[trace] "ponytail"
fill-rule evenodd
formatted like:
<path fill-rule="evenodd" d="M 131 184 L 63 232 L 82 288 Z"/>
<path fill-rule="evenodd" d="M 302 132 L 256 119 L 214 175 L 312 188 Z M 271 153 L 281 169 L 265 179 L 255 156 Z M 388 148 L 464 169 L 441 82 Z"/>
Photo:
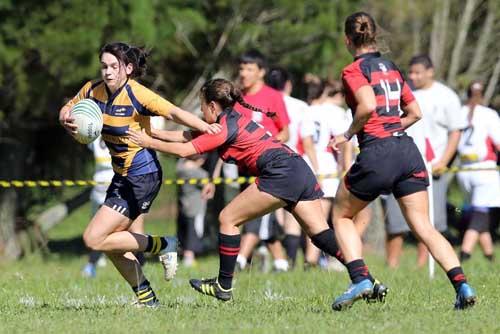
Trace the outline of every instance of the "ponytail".
<path fill-rule="evenodd" d="M 269 110 L 265 112 L 261 109 L 250 104 L 245 101 L 244 100 L 240 90 L 236 88 L 233 86 L 230 93 L 233 100 L 237 102 L 244 107 L 250 110 L 262 113 L 271 118 L 276 116 L 276 113 Z"/>
<path fill-rule="evenodd" d="M 250 104 L 244 101 L 241 91 L 233 85 L 230 81 L 223 79 L 213 79 L 208 81 L 204 84 L 200 90 L 200 93 L 206 103 L 213 101 L 218 103 L 224 109 L 229 108 L 233 108 L 236 102 L 237 102 L 244 107 L 250 110 L 262 113 L 269 117 L 275 117 L 277 113 L 269 111 L 265 112 L 261 109 Z"/>
<path fill-rule="evenodd" d="M 355 47 L 359 47 L 372 45 L 376 44 L 377 30 L 375 22 L 373 18 L 368 14 L 364 12 L 358 12 L 351 15 L 346 19 L 345 24 L 345 33 L 347 37 L 351 40 Z"/>

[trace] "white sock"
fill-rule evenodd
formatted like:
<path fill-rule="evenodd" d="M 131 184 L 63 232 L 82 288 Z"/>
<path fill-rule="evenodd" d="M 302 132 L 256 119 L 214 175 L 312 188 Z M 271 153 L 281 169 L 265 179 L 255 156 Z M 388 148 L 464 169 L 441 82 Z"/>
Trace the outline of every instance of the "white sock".
<path fill-rule="evenodd" d="M 239 264 L 241 269 L 244 269 L 246 267 L 247 263 L 247 258 L 239 254 L 238 255 L 236 260 L 238 264 Z"/>
<path fill-rule="evenodd" d="M 285 259 L 275 259 L 274 262 L 274 267 L 276 270 L 287 271 L 288 271 L 289 267 L 289 264 L 287 260 Z"/>

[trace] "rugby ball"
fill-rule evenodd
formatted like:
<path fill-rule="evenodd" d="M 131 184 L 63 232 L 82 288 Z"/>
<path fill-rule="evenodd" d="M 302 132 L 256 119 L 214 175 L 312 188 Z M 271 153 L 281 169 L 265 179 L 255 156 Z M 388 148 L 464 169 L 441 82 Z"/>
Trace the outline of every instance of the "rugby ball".
<path fill-rule="evenodd" d="M 83 144 L 89 144 L 99 137 L 101 133 L 103 125 L 103 119 L 102 112 L 98 105 L 92 99 L 83 99 L 74 105 L 71 110 L 71 115 L 74 120 L 74 122 L 78 127 L 77 132 L 74 136 L 77 141 Z"/>

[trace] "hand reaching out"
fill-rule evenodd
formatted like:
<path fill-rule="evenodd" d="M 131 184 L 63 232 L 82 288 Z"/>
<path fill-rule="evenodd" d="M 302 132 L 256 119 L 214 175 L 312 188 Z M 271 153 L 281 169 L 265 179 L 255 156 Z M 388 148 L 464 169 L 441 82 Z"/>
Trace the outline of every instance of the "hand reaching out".
<path fill-rule="evenodd" d="M 143 127 L 142 131 L 138 131 L 130 129 L 127 132 L 128 135 L 130 140 L 137 145 L 146 148 L 150 148 L 153 140 L 146 132 L 144 128 Z"/>

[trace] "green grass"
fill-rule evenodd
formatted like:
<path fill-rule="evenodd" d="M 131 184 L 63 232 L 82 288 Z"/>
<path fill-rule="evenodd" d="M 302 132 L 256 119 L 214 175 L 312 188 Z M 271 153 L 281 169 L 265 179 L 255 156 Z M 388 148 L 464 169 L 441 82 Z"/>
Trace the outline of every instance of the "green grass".
<path fill-rule="evenodd" d="M 237 331 L 247 333 L 347 333 L 452 333 L 456 332 L 499 333 L 500 291 L 500 267 L 488 264 L 477 251 L 464 268 L 479 295 L 479 304 L 473 309 L 462 312 L 453 311 L 454 293 L 444 274 L 438 270 L 435 280 L 429 281 L 426 270 L 415 270 L 415 250 L 408 246 L 400 270 L 386 269 L 382 258 L 371 255 L 366 256 L 372 272 L 391 287 L 387 303 L 370 305 L 360 302 L 347 312 L 337 313 L 331 310 L 332 300 L 346 288 L 348 282 L 347 273 L 330 273 L 319 271 L 304 272 L 300 269 L 284 274 L 264 274 L 255 269 L 237 275 L 234 300 L 225 304 L 198 294 L 189 287 L 188 279 L 192 277 L 209 277 L 217 273 L 218 259 L 214 257 L 200 259 L 196 269 L 181 268 L 173 282 L 163 282 L 161 266 L 153 260 L 144 269 L 163 305 L 157 310 L 137 309 L 129 305 L 133 300 L 133 293 L 111 265 L 99 269 L 97 278 L 93 280 L 82 279 L 80 269 L 86 260 L 84 256 L 69 255 L 65 256 L 52 255 L 47 258 L 35 255 L 1 268 L 0 283 L 0 333 L 164 333 L 221 333 Z M 89 206 L 83 206 L 50 233 L 52 240 L 79 237 L 88 221 Z M 157 218 L 147 222 L 146 228 L 159 234 L 173 230 L 173 220 Z M 153 210 L 162 210 L 161 204 L 172 192 L 165 191 Z"/>

